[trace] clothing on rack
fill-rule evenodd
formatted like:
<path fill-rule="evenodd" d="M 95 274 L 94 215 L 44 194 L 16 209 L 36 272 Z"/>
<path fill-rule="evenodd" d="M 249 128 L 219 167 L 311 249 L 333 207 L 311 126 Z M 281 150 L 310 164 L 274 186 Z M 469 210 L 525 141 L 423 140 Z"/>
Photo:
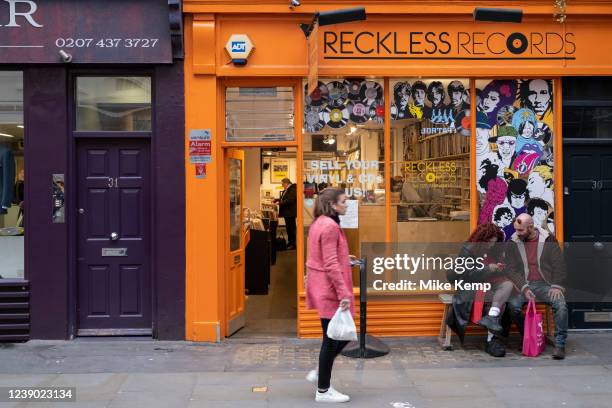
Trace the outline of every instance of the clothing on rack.
<path fill-rule="evenodd" d="M 4 146 L 0 146 L 0 214 L 6 214 L 8 209 L 11 207 L 13 201 L 15 176 L 15 160 L 12 151 Z"/>

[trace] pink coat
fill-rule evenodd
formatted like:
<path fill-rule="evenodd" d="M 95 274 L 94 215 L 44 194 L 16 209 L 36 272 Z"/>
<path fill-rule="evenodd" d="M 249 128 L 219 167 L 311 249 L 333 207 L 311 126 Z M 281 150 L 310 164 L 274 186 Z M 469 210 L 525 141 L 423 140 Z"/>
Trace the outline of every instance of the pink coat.
<path fill-rule="evenodd" d="M 350 309 L 354 314 L 354 301 L 352 277 L 347 240 L 339 225 L 331 218 L 319 215 L 310 227 L 308 237 L 308 256 L 306 265 L 307 269 L 306 296 L 308 308 L 317 310 L 320 318 L 331 319 L 339 306 L 339 302 L 343 299 L 350 299 L 351 304 Z"/>

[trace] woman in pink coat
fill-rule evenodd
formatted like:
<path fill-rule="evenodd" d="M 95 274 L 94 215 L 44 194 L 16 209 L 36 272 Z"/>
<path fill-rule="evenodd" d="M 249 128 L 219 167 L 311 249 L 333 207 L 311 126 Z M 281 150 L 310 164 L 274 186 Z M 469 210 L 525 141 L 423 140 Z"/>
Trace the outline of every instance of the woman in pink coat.
<path fill-rule="evenodd" d="M 346 238 L 340 226 L 339 216 L 345 214 L 347 209 L 346 196 L 343 190 L 335 188 L 327 188 L 320 193 L 317 199 L 315 207 L 315 219 L 310 227 L 308 237 L 308 248 L 306 290 L 306 298 L 308 307 L 317 309 L 320 318 L 323 331 L 323 340 L 320 352 L 318 373 L 314 369 L 308 374 L 307 379 L 312 382 L 318 381 L 318 388 L 314 397 L 317 402 L 346 402 L 350 400 L 349 396 L 336 391 L 330 384 L 331 373 L 334 360 L 348 342 L 329 339 L 326 333 L 329 322 L 339 307 L 354 312 L 354 299 L 349 250 Z"/>

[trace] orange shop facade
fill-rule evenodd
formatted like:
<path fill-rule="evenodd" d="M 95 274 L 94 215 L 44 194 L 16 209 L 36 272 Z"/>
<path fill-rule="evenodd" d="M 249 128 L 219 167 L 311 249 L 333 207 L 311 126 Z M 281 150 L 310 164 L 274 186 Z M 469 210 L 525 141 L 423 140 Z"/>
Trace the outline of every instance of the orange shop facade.
<path fill-rule="evenodd" d="M 315 312 L 306 309 L 303 289 L 307 231 L 318 191 L 330 185 L 345 188 L 355 215 L 345 230 L 352 252 L 357 255 L 365 242 L 463 242 L 478 223 L 495 222 L 510 237 L 513 217 L 528 211 L 539 225 L 562 240 L 578 236 L 567 212 L 576 207 L 564 197 L 564 177 L 568 178 L 566 144 L 576 139 L 582 147 L 595 139 L 603 149 L 608 137 L 604 123 L 586 133 L 575 117 L 580 108 L 565 100 L 566 93 L 585 99 L 592 90 L 607 86 L 607 76 L 612 76 L 612 44 L 601 40 L 611 36 L 612 5 L 577 2 L 565 10 L 566 21 L 555 21 L 553 2 L 535 1 L 523 2 L 524 19 L 520 24 L 475 22 L 471 14 L 476 4 L 466 1 L 457 6 L 423 5 L 411 2 L 364 1 L 368 20 L 320 27 L 307 40 L 299 24 L 312 22 L 313 12 L 343 8 L 354 4 L 318 1 L 291 9 L 283 2 L 264 2 L 256 7 L 245 2 L 184 1 L 185 34 L 186 162 L 186 339 L 198 341 L 221 341 L 245 324 L 245 248 L 252 239 L 243 199 L 249 174 L 243 165 L 246 150 L 269 151 L 280 157 L 269 178 L 283 177 L 282 155 L 293 155 L 296 165 L 291 174 L 297 189 L 296 314 L 294 331 L 298 337 L 319 337 L 321 328 Z M 368 302 L 368 332 L 380 336 L 438 335 L 443 309 L 435 291 L 420 291 L 409 301 Z M 246 61 L 232 61 L 229 52 L 234 41 L 250 52 Z M 309 74 L 314 85 L 314 92 L 307 93 Z M 315 57 L 309 60 L 309 41 Z"/>

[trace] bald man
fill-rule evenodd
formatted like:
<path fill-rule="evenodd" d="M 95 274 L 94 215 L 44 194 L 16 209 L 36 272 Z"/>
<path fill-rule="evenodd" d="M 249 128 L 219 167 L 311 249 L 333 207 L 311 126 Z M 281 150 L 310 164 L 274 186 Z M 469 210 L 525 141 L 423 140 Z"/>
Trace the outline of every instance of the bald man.
<path fill-rule="evenodd" d="M 512 279 L 516 286 L 520 289 L 520 293 L 509 301 L 510 311 L 522 334 L 524 325 L 522 313 L 522 307 L 526 300 L 534 299 L 551 305 L 554 313 L 555 331 L 555 346 L 552 358 L 560 360 L 565 357 L 565 345 L 567 336 L 568 318 L 568 311 L 564 296 L 565 290 L 563 286 L 566 275 L 564 260 L 558 242 L 554 236 L 542 229 L 536 227 L 530 215 L 523 213 L 516 218 L 514 222 L 515 233 L 511 236 L 511 242 L 507 251 L 509 271 Z"/>

